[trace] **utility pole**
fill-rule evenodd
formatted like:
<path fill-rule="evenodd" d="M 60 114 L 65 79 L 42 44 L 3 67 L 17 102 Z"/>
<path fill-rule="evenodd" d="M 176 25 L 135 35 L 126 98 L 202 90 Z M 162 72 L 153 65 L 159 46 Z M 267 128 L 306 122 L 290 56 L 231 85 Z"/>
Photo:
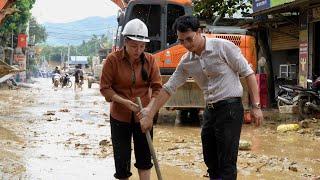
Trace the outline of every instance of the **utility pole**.
<path fill-rule="evenodd" d="M 11 36 L 11 52 L 10 61 L 10 65 L 12 65 L 14 55 L 12 54 L 14 53 L 13 46 L 13 31 L 12 29 Z"/>
<path fill-rule="evenodd" d="M 70 45 L 68 43 L 68 48 L 67 61 L 67 66 L 69 69 L 69 65 L 70 53 Z"/>
<path fill-rule="evenodd" d="M 30 70 L 30 55 L 29 57 L 30 51 L 30 45 L 29 47 L 30 39 L 29 37 L 30 33 L 30 22 L 28 19 L 26 30 L 26 42 L 27 44 L 25 52 L 26 60 L 26 79 L 27 81 L 30 77 L 29 78 Z"/>
<path fill-rule="evenodd" d="M 60 60 L 61 62 L 59 63 L 63 64 L 64 68 L 65 66 L 65 65 L 63 61 L 62 53 L 62 49 L 60 52 Z"/>
<path fill-rule="evenodd" d="M 11 47 L 13 50 L 13 31 L 12 29 L 11 36 Z"/>

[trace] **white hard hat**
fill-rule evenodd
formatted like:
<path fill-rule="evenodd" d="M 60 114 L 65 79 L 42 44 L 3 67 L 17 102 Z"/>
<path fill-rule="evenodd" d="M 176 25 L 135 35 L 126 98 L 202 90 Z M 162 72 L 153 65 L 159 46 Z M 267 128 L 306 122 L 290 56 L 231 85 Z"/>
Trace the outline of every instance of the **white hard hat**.
<path fill-rule="evenodd" d="M 148 38 L 148 29 L 144 22 L 143 22 L 139 19 L 135 18 L 137 19 L 133 19 L 128 22 L 127 23 L 124 28 L 122 32 L 122 35 L 136 41 L 146 42 L 150 42 L 150 40 Z"/>

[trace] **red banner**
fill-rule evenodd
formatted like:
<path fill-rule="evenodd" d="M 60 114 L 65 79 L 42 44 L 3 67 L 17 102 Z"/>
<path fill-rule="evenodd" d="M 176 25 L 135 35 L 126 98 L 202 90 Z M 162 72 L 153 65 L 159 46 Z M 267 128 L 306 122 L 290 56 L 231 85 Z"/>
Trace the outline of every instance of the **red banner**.
<path fill-rule="evenodd" d="M 27 35 L 25 34 L 19 34 L 18 37 L 18 47 L 23 48 L 25 48 L 27 45 Z"/>

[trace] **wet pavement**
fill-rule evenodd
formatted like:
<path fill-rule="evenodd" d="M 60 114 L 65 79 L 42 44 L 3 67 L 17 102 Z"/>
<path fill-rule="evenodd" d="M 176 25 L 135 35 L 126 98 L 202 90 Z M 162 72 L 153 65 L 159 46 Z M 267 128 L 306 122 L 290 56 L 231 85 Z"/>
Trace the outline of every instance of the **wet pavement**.
<path fill-rule="evenodd" d="M 31 88 L 23 88 L 15 90 L 0 89 L 0 179 L 81 179 L 85 180 L 90 179 L 113 179 L 114 167 L 112 148 L 110 141 L 109 110 L 109 105 L 99 93 L 98 85 L 94 84 L 92 90 L 86 87 L 81 91 L 68 88 L 54 90 L 50 83 L 50 79 L 36 79 Z M 309 128 L 302 129 L 298 131 L 281 133 L 276 131 L 278 125 L 296 121 L 295 116 L 283 116 L 274 111 L 264 113 L 268 116 L 264 124 L 260 129 L 245 123 L 242 131 L 241 140 L 251 144 L 250 150 L 240 150 L 238 157 L 238 179 L 314 179 L 320 176 L 320 155 L 319 150 L 320 138 L 315 131 L 320 130 L 320 120 L 315 119 L 308 121 Z M 202 155 L 199 125 L 181 124 L 174 122 L 174 113 L 163 115 L 154 129 L 154 144 L 161 169 L 163 179 L 173 180 L 180 179 L 205 179 L 206 169 Z M 137 171 L 132 164 L 133 179 L 138 179 Z M 152 179 L 156 179 L 156 174 L 153 168 L 152 173 Z"/>

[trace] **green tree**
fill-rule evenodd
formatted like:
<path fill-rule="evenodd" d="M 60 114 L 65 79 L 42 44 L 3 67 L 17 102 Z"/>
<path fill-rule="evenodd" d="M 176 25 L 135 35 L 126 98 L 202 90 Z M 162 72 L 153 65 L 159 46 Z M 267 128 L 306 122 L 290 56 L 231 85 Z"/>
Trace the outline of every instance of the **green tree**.
<path fill-rule="evenodd" d="M 225 15 L 229 15 L 230 17 L 237 12 L 242 12 L 240 13 L 244 15 L 248 14 L 252 6 L 252 0 L 193 0 L 195 15 L 199 17 L 200 19 L 209 20 L 213 20 L 218 16 L 224 17 Z"/>
<path fill-rule="evenodd" d="M 74 55 L 81 56 L 89 56 L 88 62 L 91 64 L 93 55 L 94 56 L 98 56 L 98 53 L 99 49 L 104 48 L 111 48 L 111 40 L 106 36 L 101 36 L 93 35 L 90 40 L 86 41 L 83 41 L 80 45 L 76 46 L 70 46 L 70 56 L 76 56 Z M 47 60 L 51 60 L 53 61 L 60 62 L 61 60 L 61 54 L 65 55 L 63 61 L 67 61 L 68 46 L 57 46 L 41 45 L 42 50 L 41 52 L 41 56 L 45 56 Z"/>
<path fill-rule="evenodd" d="M 33 8 L 32 7 L 35 2 L 35 0 L 18 0 L 14 3 L 13 8 L 17 9 L 17 12 L 14 13 L 8 17 L 6 19 L 0 28 L 0 37 L 1 37 L 0 41 L 0 45 L 4 46 L 8 46 L 11 42 L 11 33 L 13 32 L 15 37 L 17 37 L 18 32 L 19 33 L 24 33 L 27 27 L 27 23 L 31 16 L 31 12 L 29 11 Z M 14 46 L 15 48 L 17 42 L 16 40 L 17 38 L 15 38 L 14 42 Z"/>
<path fill-rule="evenodd" d="M 46 41 L 48 35 L 46 31 L 45 27 L 39 24 L 38 23 L 34 17 L 31 17 L 30 21 L 29 22 L 29 35 L 31 40 L 32 38 L 33 43 L 36 44 L 41 43 Z"/>

